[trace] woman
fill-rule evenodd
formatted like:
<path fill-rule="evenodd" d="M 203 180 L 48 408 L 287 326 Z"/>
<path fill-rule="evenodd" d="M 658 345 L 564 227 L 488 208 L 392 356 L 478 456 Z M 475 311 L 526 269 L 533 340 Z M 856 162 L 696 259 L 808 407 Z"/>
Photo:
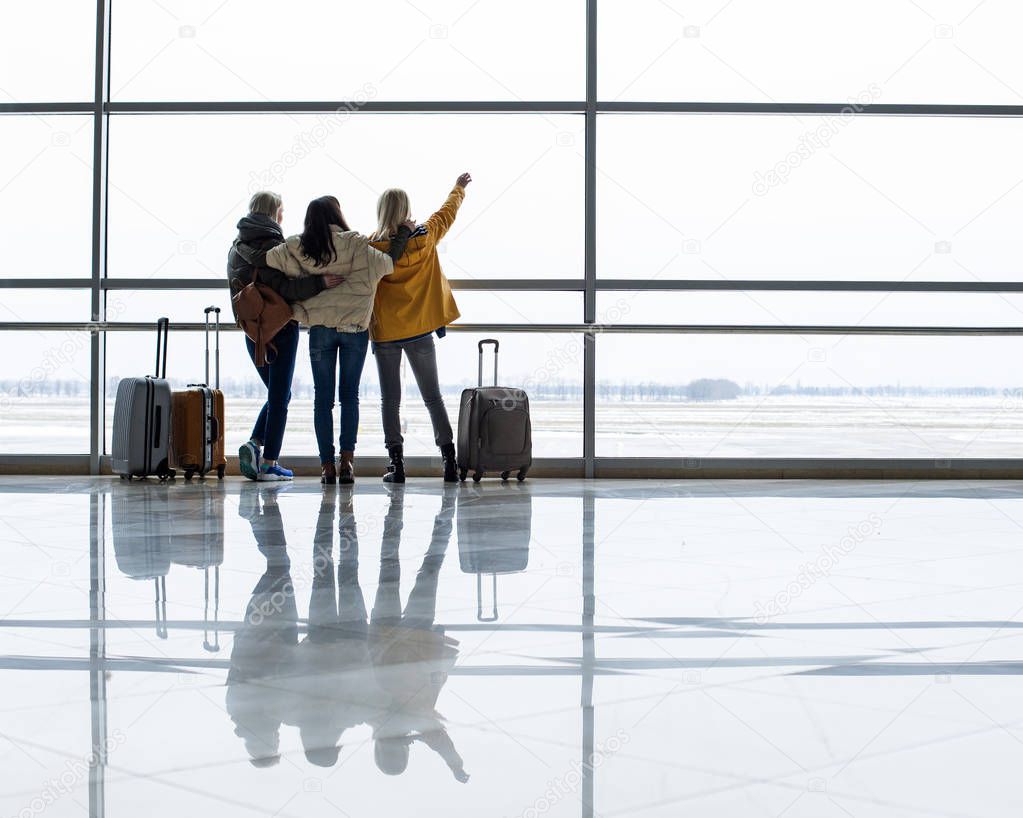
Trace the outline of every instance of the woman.
<path fill-rule="evenodd" d="M 309 349 L 314 385 L 314 425 L 321 464 L 321 483 L 354 483 L 354 455 L 359 419 L 359 385 L 368 345 L 368 329 L 378 282 L 393 271 L 393 259 L 400 257 L 411 232 L 412 223 L 401 225 L 387 254 L 371 246 L 368 238 L 350 229 L 335 196 L 324 196 L 310 202 L 306 212 L 303 232 L 274 247 L 266 255 L 266 264 L 299 281 L 334 276 L 341 276 L 341 284 L 293 304 L 295 319 L 309 327 Z M 333 413 L 335 385 L 341 410 L 338 460 L 335 466 Z"/>
<path fill-rule="evenodd" d="M 373 315 L 373 347 L 379 375 L 383 426 L 390 463 L 384 482 L 405 483 L 400 414 L 401 386 L 399 377 L 402 353 L 406 355 L 430 416 L 436 445 L 440 448 L 443 460 L 443 478 L 445 482 L 458 482 L 453 434 L 440 389 L 433 334 L 444 337 L 447 326 L 460 315 L 449 285 L 441 269 L 437 246 L 452 225 L 471 178 L 470 174 L 462 173 L 442 207 L 412 233 L 404 260 L 395 264 L 394 273 L 378 286 Z M 396 229 L 410 217 L 409 197 L 402 189 L 384 191 L 378 202 L 378 228 L 373 237 L 375 246 L 383 249 L 401 238 Z"/>
<path fill-rule="evenodd" d="M 280 225 L 283 215 L 282 196 L 269 191 L 260 191 L 251 198 L 248 214 L 237 223 L 238 234 L 229 253 L 227 272 L 232 292 L 236 292 L 250 283 L 255 269 L 256 280 L 272 288 L 290 303 L 310 298 L 341 283 L 341 278 L 333 275 L 304 279 L 290 279 L 278 270 L 266 266 L 266 253 L 285 241 Z M 278 464 L 287 420 L 299 333 L 298 323 L 291 321 L 271 340 L 277 352 L 264 366 L 256 366 L 257 372 L 267 388 L 267 398 L 258 416 L 249 440 L 239 448 L 239 464 L 242 474 L 252 480 L 270 481 L 291 480 L 294 474 Z M 256 365 L 256 344 L 246 337 L 246 344 L 250 357 Z"/>

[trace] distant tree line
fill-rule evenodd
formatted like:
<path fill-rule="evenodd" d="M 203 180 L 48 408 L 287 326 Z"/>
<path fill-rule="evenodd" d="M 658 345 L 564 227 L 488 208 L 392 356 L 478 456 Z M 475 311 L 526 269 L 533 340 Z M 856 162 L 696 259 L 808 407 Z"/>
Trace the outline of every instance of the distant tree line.
<path fill-rule="evenodd" d="M 874 397 L 990 397 L 1023 396 L 1023 387 L 1013 389 L 975 386 L 955 387 L 929 387 L 892 384 L 863 387 L 833 386 L 739 384 L 727 379 L 703 378 L 684 384 L 649 381 L 627 383 L 604 380 L 597 382 L 597 398 L 602 401 L 655 402 L 720 401 L 746 396 L 852 397 L 859 395 Z M 11 397 L 88 397 L 89 384 L 80 380 L 58 379 L 1 379 L 0 392 Z M 581 400 L 583 395 L 582 383 L 566 380 L 551 380 L 541 383 L 508 384 L 525 388 L 534 400 L 565 401 Z M 221 384 L 227 394 L 239 398 L 259 399 L 265 395 L 262 385 L 252 378 L 227 378 Z M 293 385 L 293 396 L 298 399 L 313 399 L 313 386 L 311 382 L 297 377 Z M 370 400 L 380 399 L 377 384 L 362 382 L 360 397 Z M 441 388 L 446 395 L 455 398 L 467 384 L 446 384 Z M 108 381 L 107 397 L 114 397 L 120 377 L 110 377 Z M 171 380 L 172 388 L 183 388 L 187 382 Z"/>

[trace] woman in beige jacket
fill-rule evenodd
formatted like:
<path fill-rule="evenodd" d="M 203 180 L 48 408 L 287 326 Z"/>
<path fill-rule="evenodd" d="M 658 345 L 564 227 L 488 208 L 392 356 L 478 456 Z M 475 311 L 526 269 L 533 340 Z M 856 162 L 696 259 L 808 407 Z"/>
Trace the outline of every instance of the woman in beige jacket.
<path fill-rule="evenodd" d="M 393 271 L 393 260 L 402 256 L 413 224 L 403 224 L 397 242 L 392 241 L 388 254 L 371 247 L 368 238 L 349 228 L 336 197 L 325 196 L 314 200 L 307 207 L 303 233 L 291 237 L 267 253 L 266 264 L 292 277 L 315 275 L 333 275 L 343 277 L 341 284 L 293 305 L 294 319 L 309 327 L 309 348 L 314 387 L 314 425 L 321 463 L 321 480 L 325 483 L 354 483 L 353 459 L 359 420 L 359 386 L 368 346 L 368 332 L 378 281 Z M 340 406 L 339 458 L 335 467 L 333 415 L 335 385 Z"/>

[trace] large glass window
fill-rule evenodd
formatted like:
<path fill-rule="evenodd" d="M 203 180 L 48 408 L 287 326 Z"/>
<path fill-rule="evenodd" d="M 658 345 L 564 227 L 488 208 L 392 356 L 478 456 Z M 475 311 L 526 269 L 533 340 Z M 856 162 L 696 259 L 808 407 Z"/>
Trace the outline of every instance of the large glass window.
<path fill-rule="evenodd" d="M 603 115 L 598 126 L 598 275 L 611 278 L 978 280 L 1019 280 L 1022 256 L 1014 250 L 1017 215 L 1023 203 L 1023 154 L 1016 148 L 1023 135 L 1023 123 L 1018 119 L 635 115 Z"/>
<path fill-rule="evenodd" d="M 32 0 L 32 2 L 8 2 L 3 5 L 3 32 L 0 50 L 0 102 L 19 102 L 24 103 L 50 101 L 74 102 L 91 101 L 94 90 L 94 67 L 96 20 L 96 3 L 85 0 Z"/>
<path fill-rule="evenodd" d="M 112 96 L 114 100 L 332 100 L 337 99 L 440 100 L 578 99 L 583 95 L 583 28 L 582 3 L 526 0 L 512 4 L 491 0 L 417 0 L 414 4 L 392 0 L 368 4 L 301 2 L 285 7 L 271 0 L 216 4 L 193 0 L 172 4 L 128 3 L 116 9 L 117 23 L 113 44 Z"/>
<path fill-rule="evenodd" d="M 1013 34 L 1023 23 L 1023 10 L 1018 3 L 941 0 L 926 3 L 867 0 L 853 4 L 798 0 L 768 4 L 757 0 L 634 0 L 599 3 L 600 99 L 695 101 L 844 103 L 866 92 L 882 103 L 1019 103 L 1023 72 Z"/>
<path fill-rule="evenodd" d="M 459 173 L 470 168 L 475 178 L 463 210 L 439 248 L 448 275 L 453 278 L 512 278 L 580 277 L 582 272 L 582 117 L 534 115 L 341 115 L 139 116 L 117 118 L 111 126 L 109 275 L 138 278 L 223 277 L 227 251 L 252 193 L 261 189 L 277 190 L 285 199 L 284 232 L 300 233 L 307 201 L 327 193 L 338 196 L 351 227 L 369 233 L 375 228 L 376 198 L 387 187 L 404 187 L 410 194 L 414 218 L 423 220 L 442 205 Z M 557 241 L 524 241 L 522 236 L 540 233 L 558 234 Z"/>
<path fill-rule="evenodd" d="M 488 334 L 500 340 L 499 377 L 501 385 L 525 388 L 530 394 L 534 444 L 538 457 L 580 457 L 582 453 L 582 338 L 578 335 L 563 333 L 544 335 L 528 333 Z M 222 336 L 221 382 L 227 409 L 227 451 L 232 455 L 247 438 L 266 395 L 246 351 L 242 334 L 230 330 Z M 152 373 L 155 357 L 155 331 L 145 333 L 120 331 L 107 334 L 107 447 L 109 451 L 116 383 L 122 378 Z M 477 383 L 478 358 L 476 334 L 453 332 L 436 342 L 440 381 L 452 424 L 456 423 L 461 389 Z M 290 456 L 312 456 L 318 451 L 313 427 L 313 387 L 306 334 L 300 340 L 284 450 Z M 402 414 L 406 453 L 412 456 L 437 456 L 430 420 L 410 370 L 403 364 L 402 375 L 404 399 Z M 358 452 L 365 455 L 385 455 L 380 415 L 379 386 L 375 361 L 370 352 L 362 374 Z M 168 344 L 168 377 L 175 389 L 204 379 L 204 343 L 202 333 L 172 330 Z M 484 368 L 484 383 L 492 383 L 493 360 L 488 348 Z"/>
<path fill-rule="evenodd" d="M 203 307 L 222 307 L 228 453 L 248 435 L 263 393 L 231 317 L 224 262 L 252 192 L 268 188 L 284 195 L 284 232 L 299 233 L 309 199 L 334 193 L 354 229 L 372 232 L 378 195 L 389 186 L 406 188 L 419 222 L 441 205 L 460 171 L 474 174 L 466 202 L 438 250 L 462 316 L 438 348 L 442 384 L 453 420 L 460 390 L 476 380 L 476 342 L 489 335 L 502 339 L 500 382 L 531 394 L 536 459 L 639 457 L 1006 458 L 1016 454 L 1014 358 L 1023 308 L 1019 217 L 1023 204 L 1023 73 L 1015 39 L 1023 9 L 1008 0 L 860 3 L 856 8 L 807 0 L 650 0 L 590 2 L 391 0 L 362 6 L 305 0 L 287 7 L 265 1 L 108 4 L 109 32 L 94 3 L 46 0 L 12 7 L 0 61 L 0 221 L 8 238 L 0 262 L 0 325 L 17 351 L 0 369 L 5 388 L 0 440 L 7 453 L 84 453 L 95 438 L 106 452 L 117 380 L 152 371 L 154 322 L 164 314 L 173 322 L 168 373 L 175 387 L 203 379 Z M 315 452 L 307 339 L 302 337 L 285 450 L 312 458 Z M 363 377 L 360 452 L 383 454 L 376 367 L 370 353 Z M 405 372 L 405 435 L 410 456 L 435 453 L 432 431 L 411 375 Z M 109 146 L 104 172 L 93 174 L 94 133 Z M 67 343 L 75 348 L 53 373 L 34 379 Z M 94 56 L 109 48 L 109 84 Z M 595 339 L 593 370 L 585 364 L 586 334 Z M 799 105 L 801 113 L 778 113 L 778 103 Z"/>
<path fill-rule="evenodd" d="M 933 459 L 1004 457 L 1018 447 L 1023 429 L 1019 380 L 1004 365 L 1019 342 L 1016 338 L 946 337 L 620 335 L 608 334 L 598 338 L 596 454 L 609 457 L 663 457 L 676 459 L 786 457 L 829 458 L 899 457 Z"/>
<path fill-rule="evenodd" d="M 84 332 L 54 332 L 20 331 L 5 333 L 3 340 L 8 353 L 0 357 L 0 454 L 81 454 L 89 451 L 90 336 Z"/>
<path fill-rule="evenodd" d="M 0 142 L 4 156 L 0 162 L 0 224 L 4 225 L 5 246 L 0 258 L 0 276 L 14 278 L 55 278 L 88 277 L 91 269 L 92 119 L 81 116 L 14 115 L 0 117 Z"/>

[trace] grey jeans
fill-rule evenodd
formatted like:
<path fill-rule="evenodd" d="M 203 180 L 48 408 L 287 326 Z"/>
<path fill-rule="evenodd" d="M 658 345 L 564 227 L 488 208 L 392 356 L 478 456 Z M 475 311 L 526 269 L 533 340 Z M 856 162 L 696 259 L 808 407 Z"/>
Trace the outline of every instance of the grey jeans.
<path fill-rule="evenodd" d="M 423 399 L 430 416 L 436 445 L 440 447 L 453 442 L 453 433 L 440 389 L 434 339 L 432 335 L 417 340 L 374 343 L 373 347 L 378 370 L 381 395 L 382 419 L 386 446 L 390 447 L 402 444 L 400 413 L 401 393 L 400 370 L 402 351 L 406 355 Z"/>

